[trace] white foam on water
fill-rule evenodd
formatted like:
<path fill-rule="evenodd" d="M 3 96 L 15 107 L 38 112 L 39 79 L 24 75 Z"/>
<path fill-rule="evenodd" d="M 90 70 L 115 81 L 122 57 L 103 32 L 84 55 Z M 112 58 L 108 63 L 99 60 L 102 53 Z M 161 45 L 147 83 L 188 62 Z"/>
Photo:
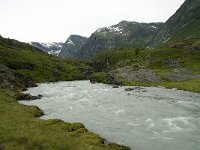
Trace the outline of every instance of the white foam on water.
<path fill-rule="evenodd" d="M 141 126 L 141 124 L 131 123 L 127 123 L 127 125 L 136 126 Z"/>

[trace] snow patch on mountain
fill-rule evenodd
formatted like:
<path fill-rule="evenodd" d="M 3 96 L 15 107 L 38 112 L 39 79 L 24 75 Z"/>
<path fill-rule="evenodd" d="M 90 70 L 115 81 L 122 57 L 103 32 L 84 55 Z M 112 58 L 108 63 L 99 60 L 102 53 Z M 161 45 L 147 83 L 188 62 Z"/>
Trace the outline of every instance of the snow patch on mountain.
<path fill-rule="evenodd" d="M 38 48 L 47 53 L 50 54 L 58 56 L 63 46 L 63 43 L 59 42 L 61 43 L 53 42 L 49 43 L 43 42 L 29 42 L 29 44 L 37 48 Z"/>
<path fill-rule="evenodd" d="M 111 27 L 106 27 L 100 28 L 96 30 L 96 33 L 105 37 L 107 35 L 111 33 L 114 34 L 122 34 L 123 32 L 123 27 L 121 26 L 109 26 Z"/>
<path fill-rule="evenodd" d="M 54 51 L 52 50 L 47 53 L 50 54 L 58 56 L 61 51 L 61 50 Z"/>
<path fill-rule="evenodd" d="M 152 28 L 157 29 L 157 27 L 155 26 L 149 26 Z"/>
<path fill-rule="evenodd" d="M 68 39 L 67 43 L 75 46 L 74 42 L 70 39 Z"/>
<path fill-rule="evenodd" d="M 112 32 L 120 32 L 124 29 L 122 29 L 118 26 L 115 27 L 113 26 L 107 28 Z"/>

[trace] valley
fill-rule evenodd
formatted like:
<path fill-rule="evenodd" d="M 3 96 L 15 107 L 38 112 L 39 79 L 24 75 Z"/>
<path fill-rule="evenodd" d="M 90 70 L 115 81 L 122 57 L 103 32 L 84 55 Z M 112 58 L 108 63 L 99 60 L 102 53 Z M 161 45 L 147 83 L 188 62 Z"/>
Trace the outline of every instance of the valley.
<path fill-rule="evenodd" d="M 42 85 L 47 86 L 44 91 L 51 92 L 48 86 L 57 87 L 58 97 L 63 94 L 63 97 L 70 96 L 68 89 L 77 90 L 73 85 L 74 84 L 82 90 L 75 97 L 71 96 L 73 100 L 79 100 L 85 96 L 88 100 L 87 89 L 93 91 L 93 100 L 89 104 L 85 101 L 78 103 L 71 103 L 77 110 L 82 108 L 82 104 L 92 105 L 98 102 L 97 106 L 102 107 L 97 97 L 102 97 L 120 110 L 119 104 L 126 105 L 122 100 L 133 100 L 130 105 L 141 106 L 141 109 L 148 110 L 149 106 L 155 107 L 156 113 L 163 110 L 162 105 L 168 106 L 175 111 L 170 112 L 172 120 L 166 119 L 167 117 L 160 116 L 164 123 L 168 122 L 169 127 L 180 126 L 178 127 L 188 130 L 180 133 L 180 137 L 189 135 L 190 137 L 180 140 L 185 147 L 177 147 L 176 142 L 171 145 L 166 145 L 166 149 L 187 149 L 187 141 L 191 138 L 196 141 L 193 131 L 199 136 L 199 127 L 196 123 L 199 118 L 194 115 L 199 114 L 200 72 L 200 0 L 185 0 L 181 7 L 165 22 L 142 23 L 133 21 L 122 21 L 112 26 L 98 28 L 88 37 L 75 34 L 70 35 L 65 42 L 38 42 L 34 41 L 27 43 L 13 39 L 5 38 L 0 35 L 0 146 L 0 150 L 42 149 L 55 149 L 86 150 L 90 149 L 97 150 L 125 150 L 134 149 L 134 145 L 127 138 L 127 143 L 120 139 L 118 135 L 114 137 L 109 136 L 114 128 L 115 124 L 106 127 L 107 133 L 101 131 L 105 130 L 97 125 L 87 125 L 89 119 L 81 120 L 84 116 L 73 119 L 75 115 L 83 115 L 78 112 L 74 115 L 71 110 L 68 119 L 59 117 L 46 118 L 51 120 L 42 120 L 37 117 L 46 117 L 46 109 L 43 113 L 39 106 L 24 106 L 17 101 L 26 99 L 28 97 L 22 93 L 28 90 L 40 88 Z M 139 102 L 140 98 L 145 96 L 149 92 L 132 91 L 120 99 L 118 94 L 123 93 L 127 86 L 131 88 L 140 86 L 150 92 L 151 98 L 143 99 Z M 144 134 L 139 141 L 132 137 L 137 149 L 148 149 L 148 146 L 143 146 L 141 141 L 145 140 L 146 133 L 138 132 L 144 130 L 140 128 L 139 130 L 133 130 L 137 135 Z M 25 101 L 24 103 L 42 102 L 44 94 L 44 99 L 47 98 L 45 94 L 37 91 L 37 98 L 42 98 L 35 101 Z M 156 98 L 155 92 L 163 92 L 168 96 L 161 98 L 162 102 Z M 139 121 L 147 124 L 153 120 L 148 120 L 148 114 L 144 111 L 145 118 Z M 188 146 L 195 150 L 199 147 L 195 142 Z M 119 111 L 118 114 L 122 114 L 132 108 L 123 108 L 124 111 Z M 56 98 L 54 97 L 47 104 L 55 103 Z M 188 98 L 191 103 L 188 105 L 182 105 L 182 101 L 187 103 Z M 152 148 L 157 144 L 146 141 Z M 170 93 L 181 96 L 170 98 Z M 177 103 L 171 99 L 179 99 L 181 104 Z M 151 116 L 155 120 L 159 121 L 158 116 Z M 155 136 L 163 134 L 156 130 Z M 140 113 L 140 110 L 129 111 L 131 112 Z M 117 96 L 115 101 L 115 96 L 111 94 L 114 91 Z M 68 123 L 68 121 L 77 122 L 81 123 Z M 129 131 L 124 129 L 121 134 Z M 191 129 L 188 124 L 196 128 Z M 99 90 L 104 92 L 98 95 Z M 177 114 L 174 112 L 182 112 L 182 114 Z M 127 128 L 132 131 L 129 124 Z M 180 138 L 173 135 L 174 139 Z M 29 100 L 34 97 L 28 96 Z M 102 114 L 100 110 L 97 114 Z M 123 137 L 130 136 L 125 134 Z M 107 108 L 106 102 L 104 108 Z M 61 105 L 55 108 L 61 108 Z M 104 122 L 103 126 L 108 123 Z M 69 86 L 65 88 L 65 84 Z M 82 123 L 86 124 L 86 128 Z M 123 89 L 123 92 L 118 90 Z M 134 114 L 129 115 L 134 117 Z"/>

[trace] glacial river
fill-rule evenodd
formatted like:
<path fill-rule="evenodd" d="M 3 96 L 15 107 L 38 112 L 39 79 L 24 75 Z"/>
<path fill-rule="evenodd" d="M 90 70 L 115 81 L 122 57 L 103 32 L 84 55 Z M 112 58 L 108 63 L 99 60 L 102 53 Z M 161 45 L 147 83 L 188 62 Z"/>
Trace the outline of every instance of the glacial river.
<path fill-rule="evenodd" d="M 134 150 L 200 150 L 200 94 L 173 89 L 158 88 L 150 87 L 144 87 L 138 91 L 138 89 L 131 91 L 125 91 L 125 87 L 114 88 L 110 85 L 98 84 L 92 84 L 88 81 L 73 81 L 71 82 L 64 82 L 40 84 L 35 88 L 30 88 L 25 92 L 34 95 L 42 94 L 43 98 L 39 100 L 27 101 L 22 101 L 20 102 L 26 105 L 36 105 L 44 111 L 45 115 L 40 118 L 45 119 L 61 119 L 67 122 L 82 122 L 89 130 L 99 134 L 103 137 L 110 141 L 128 146 Z"/>

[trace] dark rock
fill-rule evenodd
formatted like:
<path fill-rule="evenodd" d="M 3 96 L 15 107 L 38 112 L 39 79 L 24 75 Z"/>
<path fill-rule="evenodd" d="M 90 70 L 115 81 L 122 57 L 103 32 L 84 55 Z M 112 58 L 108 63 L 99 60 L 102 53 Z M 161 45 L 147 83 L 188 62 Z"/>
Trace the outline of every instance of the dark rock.
<path fill-rule="evenodd" d="M 27 88 L 28 87 L 37 87 L 37 85 L 33 80 L 31 77 L 23 75 L 19 73 L 17 73 L 15 72 L 14 74 L 16 78 L 17 78 L 19 82 Z"/>
<path fill-rule="evenodd" d="M 44 97 L 40 94 L 37 96 L 40 98 Z"/>
<path fill-rule="evenodd" d="M 147 90 L 143 90 L 140 92 L 147 92 Z"/>
<path fill-rule="evenodd" d="M 4 145 L 0 145 L 0 150 L 5 150 L 5 149 Z"/>
<path fill-rule="evenodd" d="M 21 89 L 21 91 L 26 91 L 27 89 L 28 88 L 25 88 Z"/>
<path fill-rule="evenodd" d="M 180 68 L 181 66 L 179 60 L 172 59 L 168 59 L 164 62 L 166 62 L 167 66 L 169 66 L 173 68 Z"/>
<path fill-rule="evenodd" d="M 136 89 L 133 88 L 125 88 L 125 91 L 132 91 Z"/>
<path fill-rule="evenodd" d="M 90 83 L 93 84 L 97 83 L 92 79 L 90 79 Z"/>
<path fill-rule="evenodd" d="M 120 79 L 116 78 L 110 71 L 108 74 L 108 78 L 111 83 L 111 84 L 118 85 L 122 85 L 123 83 Z"/>
<path fill-rule="evenodd" d="M 60 72 L 61 72 L 59 67 L 55 69 L 54 68 L 53 74 L 55 79 L 55 83 L 56 81 L 60 81 L 60 77 L 61 79 L 60 75 L 61 77 Z"/>
<path fill-rule="evenodd" d="M 136 90 L 140 90 L 144 89 L 144 88 L 137 86 L 135 88 Z"/>
<path fill-rule="evenodd" d="M 119 88 L 119 86 L 117 85 L 113 85 L 112 89 L 113 88 Z"/>
<path fill-rule="evenodd" d="M 29 95 L 31 94 L 25 94 L 21 93 L 17 96 L 17 100 L 32 100 L 41 99 L 42 97 L 42 95 L 34 96 Z"/>
<path fill-rule="evenodd" d="M 102 140 L 102 144 L 107 145 L 108 145 L 112 142 L 107 141 L 109 140 L 103 139 Z"/>
<path fill-rule="evenodd" d="M 13 70 L 4 65 L 0 64 L 0 88 L 15 89 L 20 88 L 18 89 L 24 90 L 28 87 L 35 87 L 37 86 L 32 79 L 32 78 L 29 77 L 21 74 L 20 73 L 16 72 Z"/>

